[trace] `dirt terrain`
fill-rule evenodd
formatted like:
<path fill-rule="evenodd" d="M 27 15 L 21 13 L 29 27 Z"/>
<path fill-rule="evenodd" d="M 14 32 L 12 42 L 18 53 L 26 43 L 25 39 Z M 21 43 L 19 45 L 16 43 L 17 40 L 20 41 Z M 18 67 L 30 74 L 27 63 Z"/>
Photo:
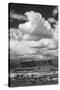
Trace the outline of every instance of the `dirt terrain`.
<path fill-rule="evenodd" d="M 43 85 L 50 84 L 48 85 L 54 84 L 58 84 L 58 60 L 55 60 L 53 63 L 50 59 L 50 61 L 42 61 L 38 62 L 40 61 L 36 62 L 22 62 L 18 63 L 18 61 L 15 65 L 15 63 L 11 63 L 11 66 L 9 76 L 10 84 L 9 82 L 10 86 L 10 87 L 23 86 L 28 86 L 39 85 Z"/>

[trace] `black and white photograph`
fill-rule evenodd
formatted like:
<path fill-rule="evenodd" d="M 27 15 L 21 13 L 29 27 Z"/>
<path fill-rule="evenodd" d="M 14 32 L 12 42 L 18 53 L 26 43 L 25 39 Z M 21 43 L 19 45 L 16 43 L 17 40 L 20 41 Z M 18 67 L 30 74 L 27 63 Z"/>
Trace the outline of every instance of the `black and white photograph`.
<path fill-rule="evenodd" d="M 56 5 L 52 5 L 36 4 L 13 3 L 9 3 L 8 6 L 8 45 L 9 43 L 8 50 L 8 82 L 8 86 L 11 87 L 20 87 L 33 86 L 50 85 L 54 85 L 58 84 L 59 77 L 58 76 L 58 70 L 59 72 L 58 65 L 58 61 L 59 63 L 58 56 L 58 35 L 59 29 L 58 25 L 59 21 L 58 14 L 59 14 L 58 9 L 60 8 Z"/>

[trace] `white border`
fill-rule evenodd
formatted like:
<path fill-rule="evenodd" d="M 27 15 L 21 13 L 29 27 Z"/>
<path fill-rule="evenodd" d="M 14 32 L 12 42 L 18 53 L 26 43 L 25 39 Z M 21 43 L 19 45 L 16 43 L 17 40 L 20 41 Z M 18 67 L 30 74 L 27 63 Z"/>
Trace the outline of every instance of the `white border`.
<path fill-rule="evenodd" d="M 10 2 L 23 3 L 38 4 L 44 4 L 48 5 L 46 4 L 51 5 L 58 5 L 60 7 L 59 3 L 60 4 L 59 0 L 1 0 L 0 3 L 0 90 L 2 89 L 3 90 L 7 89 L 5 90 L 11 89 L 28 90 L 34 89 L 35 90 L 42 90 L 40 89 L 45 90 L 45 89 L 48 90 L 52 90 L 50 89 L 59 90 L 60 86 L 60 84 L 58 85 L 47 85 L 43 86 L 45 85 L 41 86 L 37 86 L 25 87 L 11 88 L 7 87 L 8 77 L 8 25 L 7 27 L 8 23 L 8 3 Z M 60 47 L 59 49 L 59 54 L 60 52 Z M 60 8 L 59 11 L 60 13 Z M 59 62 L 60 64 L 60 59 Z"/>

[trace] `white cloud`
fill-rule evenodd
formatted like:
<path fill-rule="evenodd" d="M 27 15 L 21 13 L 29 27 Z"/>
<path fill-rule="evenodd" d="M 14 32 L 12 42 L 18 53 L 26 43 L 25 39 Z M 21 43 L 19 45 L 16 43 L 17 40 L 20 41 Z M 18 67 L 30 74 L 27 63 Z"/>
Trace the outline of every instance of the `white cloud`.
<path fill-rule="evenodd" d="M 45 55 L 49 54 L 55 56 L 53 55 L 57 55 L 56 48 L 58 48 L 57 45 L 56 41 L 57 43 L 58 41 L 58 37 L 57 39 L 58 35 L 57 33 L 58 31 L 57 25 L 55 26 L 57 27 L 53 28 L 57 30 L 53 30 L 47 20 L 43 20 L 45 19 L 41 17 L 43 16 L 39 13 L 38 13 L 31 11 L 32 12 L 28 12 L 24 14 L 28 17 L 29 21 L 23 24 L 21 24 L 19 25 L 19 29 L 18 30 L 12 29 L 10 30 L 14 33 L 12 33 L 15 38 L 16 39 L 12 40 L 14 39 L 10 40 L 10 49 L 12 49 L 13 50 L 15 54 L 20 55 L 35 55 L 33 54 L 38 55 L 39 53 L 40 57 L 41 58 L 45 58 Z"/>
<path fill-rule="evenodd" d="M 50 17 L 49 19 L 48 17 L 48 22 L 51 23 L 56 23 L 56 20 L 54 18 Z"/>
<path fill-rule="evenodd" d="M 53 56 L 58 56 L 58 49 L 54 50 L 45 50 L 43 53 L 43 55 L 48 56 L 46 55 Z"/>
<path fill-rule="evenodd" d="M 28 34 L 24 34 L 23 36 L 23 40 L 30 40 L 31 38 L 32 37 Z"/>
<path fill-rule="evenodd" d="M 22 32 L 31 34 L 36 36 L 36 37 L 40 36 L 41 37 L 47 37 L 45 38 L 49 37 L 47 38 L 52 38 L 53 34 L 52 28 L 51 27 L 49 23 L 47 22 L 49 21 L 43 20 L 45 19 L 41 17 L 43 16 L 39 13 L 33 12 L 35 11 L 29 11 L 31 12 L 27 12 L 24 14 L 28 17 L 29 21 L 23 24 L 19 24 L 19 28 Z"/>
<path fill-rule="evenodd" d="M 59 22 L 57 22 L 54 27 L 55 32 L 54 33 L 54 37 L 55 41 L 58 41 L 59 34 L 57 33 L 59 33 L 58 29 L 59 31 L 58 25 L 59 27 L 58 23 Z"/>
<path fill-rule="evenodd" d="M 35 48 L 39 48 L 37 47 L 41 48 L 54 49 L 57 47 L 57 46 L 54 40 L 52 39 L 43 39 L 45 38 L 42 39 L 38 41 L 31 41 L 30 43 L 30 47 Z"/>
<path fill-rule="evenodd" d="M 56 7 L 55 9 L 54 7 L 53 13 L 52 13 L 54 17 L 58 12 L 58 7 Z"/>
<path fill-rule="evenodd" d="M 17 52 L 14 54 L 21 55 L 32 55 L 40 53 L 40 54 L 47 53 L 47 50 L 50 50 L 51 53 L 51 51 L 56 49 L 56 45 L 55 42 L 51 41 L 53 40 L 46 39 L 42 39 L 39 41 L 24 41 L 26 40 L 19 41 L 11 40 L 10 43 L 10 48 L 15 52 Z M 53 53 L 54 53 L 54 52 L 53 51 Z"/>
<path fill-rule="evenodd" d="M 18 20 L 22 21 L 20 20 L 28 21 L 28 18 L 27 17 L 23 15 L 10 12 L 10 18 Z"/>
<path fill-rule="evenodd" d="M 15 28 L 11 28 L 10 31 L 10 41 L 11 39 L 14 40 L 12 39 L 17 40 L 21 41 L 23 36 L 21 31 L 20 30 Z"/>
<path fill-rule="evenodd" d="M 11 40 L 10 43 L 10 49 L 11 49 L 16 52 L 16 53 L 20 55 L 21 54 L 33 54 L 37 52 L 33 49 L 29 47 L 29 41 L 23 41 L 23 40 L 19 42 L 20 41 Z"/>

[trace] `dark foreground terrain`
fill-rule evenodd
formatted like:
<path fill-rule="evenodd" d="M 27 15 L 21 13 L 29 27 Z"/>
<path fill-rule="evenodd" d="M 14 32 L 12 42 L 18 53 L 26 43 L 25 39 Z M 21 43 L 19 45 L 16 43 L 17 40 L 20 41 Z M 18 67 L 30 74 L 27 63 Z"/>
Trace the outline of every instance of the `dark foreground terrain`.
<path fill-rule="evenodd" d="M 14 67 L 10 69 L 9 80 L 9 86 L 12 87 L 27 86 L 32 86 L 36 85 L 34 86 L 39 85 L 47 85 L 58 84 L 58 60 L 55 60 L 53 63 L 51 60 L 49 61 L 44 62 L 46 61 L 39 62 L 38 60 L 38 63 L 34 62 L 32 64 L 30 65 L 29 63 L 32 63 L 30 62 L 27 64 L 29 64 L 29 66 L 25 63 L 27 62 L 24 63 L 26 64 L 25 66 L 22 62 L 20 66 L 16 67 L 16 64 L 14 69 Z M 36 64 L 32 65 L 34 63 Z M 13 64 L 12 66 L 14 66 Z"/>

